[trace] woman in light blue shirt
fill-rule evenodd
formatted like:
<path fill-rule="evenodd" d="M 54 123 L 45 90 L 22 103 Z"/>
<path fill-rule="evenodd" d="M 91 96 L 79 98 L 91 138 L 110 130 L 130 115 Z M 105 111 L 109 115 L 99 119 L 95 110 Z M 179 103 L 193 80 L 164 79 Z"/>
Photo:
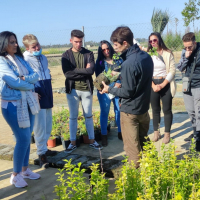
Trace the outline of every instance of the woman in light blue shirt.
<path fill-rule="evenodd" d="M 13 172 L 10 179 L 10 183 L 14 185 L 19 188 L 24 187 L 28 185 L 23 178 L 36 179 L 40 178 L 40 175 L 31 171 L 28 167 L 29 158 L 30 150 L 30 143 L 31 135 L 33 128 L 34 118 L 34 114 L 38 113 L 40 108 L 38 102 L 37 96 L 34 92 L 34 85 L 38 80 L 38 74 L 32 70 L 28 63 L 24 59 L 18 44 L 16 36 L 13 32 L 5 31 L 0 33 L 0 86 L 1 108 L 2 114 L 4 118 L 8 124 L 11 128 L 16 139 L 16 145 L 14 150 L 13 159 L 13 163 L 14 167 Z"/>

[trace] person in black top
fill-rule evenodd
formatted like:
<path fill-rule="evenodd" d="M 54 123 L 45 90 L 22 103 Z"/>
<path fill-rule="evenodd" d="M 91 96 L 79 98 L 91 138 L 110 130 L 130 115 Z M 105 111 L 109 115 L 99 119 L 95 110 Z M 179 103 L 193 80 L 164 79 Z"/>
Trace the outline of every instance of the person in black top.
<path fill-rule="evenodd" d="M 109 114 L 111 101 L 113 101 L 114 106 L 115 118 L 118 128 L 118 138 L 122 140 L 120 121 L 120 120 L 119 97 L 111 97 L 110 98 L 108 94 L 100 94 L 98 90 L 97 92 L 97 96 L 99 101 L 101 111 L 100 114 L 100 120 L 102 139 L 102 144 L 103 146 L 107 146 L 107 130 L 108 116 Z M 105 70 L 106 72 L 110 69 L 112 70 L 118 67 L 123 61 L 119 57 L 118 61 L 120 62 L 114 62 L 113 58 L 114 50 L 110 43 L 106 40 L 102 40 L 98 49 L 98 55 L 95 67 L 95 72 L 96 76 L 97 76 Z M 111 83 L 117 87 L 121 87 L 121 85 L 120 80 L 115 81 L 117 82 Z"/>
<path fill-rule="evenodd" d="M 62 56 L 62 69 L 64 74 L 66 78 L 65 84 L 66 88 L 67 98 L 70 114 L 69 126 L 70 130 L 70 139 L 71 143 L 65 151 L 69 153 L 76 149 L 76 143 L 77 123 L 79 106 L 79 102 L 81 101 L 84 115 L 85 119 L 85 123 L 88 135 L 90 142 L 89 147 L 96 149 L 102 148 L 94 139 L 94 129 L 92 113 L 93 87 L 93 83 L 92 76 L 94 72 L 94 57 L 92 52 L 82 47 L 82 42 L 84 35 L 83 31 L 77 30 L 73 30 L 71 33 L 71 37 L 70 41 L 73 47 L 66 51 Z"/>
<path fill-rule="evenodd" d="M 124 145 L 124 149 L 126 153 L 129 158 L 129 161 L 133 160 L 137 169 L 139 167 L 140 151 L 143 149 L 144 143 L 147 139 L 147 134 L 149 127 L 150 118 L 148 112 L 150 102 L 151 86 L 152 79 L 153 73 L 153 62 L 150 56 L 145 52 L 140 50 L 137 44 L 133 44 L 133 34 L 129 27 L 119 27 L 111 34 L 111 41 L 113 42 L 115 51 L 123 53 L 120 55 L 124 61 L 121 66 L 122 67 L 121 74 L 121 88 L 116 88 L 107 86 L 103 81 L 104 88 L 100 93 L 110 93 L 120 98 L 120 115 L 122 134 Z"/>

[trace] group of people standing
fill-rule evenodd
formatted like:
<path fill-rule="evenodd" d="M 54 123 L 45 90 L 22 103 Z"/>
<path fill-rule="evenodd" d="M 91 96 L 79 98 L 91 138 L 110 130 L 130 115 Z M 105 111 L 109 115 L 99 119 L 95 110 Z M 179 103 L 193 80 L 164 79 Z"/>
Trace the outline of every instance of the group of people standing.
<path fill-rule="evenodd" d="M 108 145 L 107 132 L 107 126 L 111 100 L 114 105 L 115 118 L 118 129 L 118 138 L 124 142 L 124 149 L 130 161 L 134 161 L 136 169 L 139 167 L 140 152 L 143 148 L 145 142 L 149 140 L 147 136 L 150 119 L 148 112 L 150 103 L 152 108 L 154 133 L 153 141 L 157 141 L 161 138 L 160 129 L 161 102 L 162 100 L 165 126 L 165 131 L 163 141 L 166 144 L 170 142 L 170 134 L 173 116 L 172 111 L 172 100 L 176 92 L 175 75 L 175 63 L 173 53 L 165 45 L 160 34 L 156 32 L 150 34 L 147 49 L 135 44 L 133 34 L 129 27 L 121 27 L 115 28 L 110 39 L 113 44 L 113 47 L 107 40 L 102 40 L 98 49 L 98 56 L 95 64 L 93 53 L 81 46 L 84 34 L 81 30 L 72 30 L 70 42 L 73 46 L 62 55 L 62 69 L 66 79 L 65 83 L 67 100 L 70 113 L 69 121 L 70 137 L 71 142 L 66 150 L 68 154 L 76 149 L 76 139 L 79 102 L 81 102 L 87 131 L 90 142 L 89 147 L 98 150 Z M 14 168 L 9 182 L 17 187 L 25 187 L 28 185 L 24 178 L 35 179 L 39 179 L 40 175 L 31 171 L 28 167 L 30 148 L 30 140 L 32 131 L 34 131 L 37 149 L 41 167 L 48 168 L 49 166 L 47 156 L 55 155 L 56 151 L 51 151 L 47 149 L 47 141 L 50 135 L 52 127 L 52 114 L 53 100 L 50 71 L 49 72 L 47 58 L 41 54 L 42 50 L 39 42 L 36 36 L 29 34 L 24 36 L 23 41 L 26 51 L 22 54 L 15 34 L 8 31 L 0 32 L 0 86 L 2 114 L 12 130 L 16 139 L 16 144 L 13 158 Z M 195 37 L 193 33 L 187 33 L 183 38 L 183 43 L 185 47 L 178 67 L 181 71 L 185 71 L 186 77 L 190 77 L 189 84 L 189 89 L 184 95 L 184 100 L 194 129 L 194 133 L 196 144 L 196 150 L 200 150 L 199 101 L 200 103 L 199 88 L 200 88 L 199 69 L 199 43 L 195 43 Z M 109 85 L 102 82 L 104 88 L 100 91 L 96 91 L 100 106 L 100 120 L 102 139 L 102 146 L 95 141 L 92 111 L 93 88 L 94 89 L 92 76 L 95 71 L 96 77 L 104 71 L 112 70 L 112 76 L 117 74 L 116 70 L 120 65 L 120 74 L 117 80 Z M 120 57 L 114 62 L 113 56 L 115 52 L 120 53 Z M 155 54 L 151 56 L 147 53 L 154 50 Z M 108 93 L 114 95 L 112 99 Z"/>

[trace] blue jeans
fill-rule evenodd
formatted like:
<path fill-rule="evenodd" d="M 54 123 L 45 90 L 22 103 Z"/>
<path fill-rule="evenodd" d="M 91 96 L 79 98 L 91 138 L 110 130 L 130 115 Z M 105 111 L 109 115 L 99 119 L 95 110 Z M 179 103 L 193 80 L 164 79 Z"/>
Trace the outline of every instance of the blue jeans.
<path fill-rule="evenodd" d="M 100 121 L 101 131 L 102 135 L 107 135 L 107 128 L 108 118 L 110 107 L 111 101 L 107 95 L 108 94 L 100 94 L 97 90 L 97 96 L 99 101 L 100 107 Z M 119 101 L 119 97 L 116 97 L 112 99 L 114 106 L 115 118 L 118 128 L 118 132 L 121 132 L 120 120 L 120 116 Z"/>
<path fill-rule="evenodd" d="M 15 136 L 16 140 L 16 145 L 14 149 L 13 160 L 14 167 L 13 171 L 16 173 L 20 173 L 22 171 L 22 167 L 27 167 L 29 163 L 30 146 L 31 134 L 33 129 L 34 119 L 34 114 L 33 116 L 30 110 L 29 111 L 30 122 L 31 126 L 27 128 L 20 128 L 18 124 L 17 117 L 17 107 L 12 104 L 9 101 L 7 109 L 2 108 L 2 114 L 4 118 L 8 124 L 11 128 Z"/>
<path fill-rule="evenodd" d="M 37 148 L 37 153 L 38 155 L 42 155 L 45 154 L 48 149 L 47 148 L 47 142 L 51 134 L 52 126 L 52 110 L 51 108 L 49 109 L 41 109 L 38 114 L 35 115 L 35 119 L 33 131 L 34 131 L 34 136 Z"/>
<path fill-rule="evenodd" d="M 92 140 L 93 138 L 94 140 L 94 127 L 92 113 L 92 107 L 93 95 L 88 91 L 81 91 L 73 89 L 72 90 L 70 94 L 67 94 L 67 98 L 70 114 L 69 124 L 70 134 L 70 139 L 71 141 L 75 141 L 76 140 L 77 126 L 78 115 L 79 107 L 79 102 L 81 101 L 83 112 L 85 119 L 85 123 L 88 134 L 88 138 Z"/>

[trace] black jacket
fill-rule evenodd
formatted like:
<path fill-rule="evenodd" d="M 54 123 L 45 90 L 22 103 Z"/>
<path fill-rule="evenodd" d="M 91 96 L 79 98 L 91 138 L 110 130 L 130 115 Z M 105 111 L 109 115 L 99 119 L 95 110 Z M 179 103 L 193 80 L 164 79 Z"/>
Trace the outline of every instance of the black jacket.
<path fill-rule="evenodd" d="M 74 88 L 75 82 L 75 81 L 84 79 L 85 78 L 87 84 L 90 92 L 93 93 L 93 83 L 92 76 L 94 72 L 94 57 L 93 52 L 90 51 L 82 47 L 82 52 L 84 56 L 84 60 L 85 66 L 86 67 L 87 64 L 90 63 L 90 68 L 86 68 L 81 69 L 76 67 L 76 65 L 72 50 L 72 48 L 63 53 L 62 58 L 62 69 L 64 74 L 66 78 L 65 85 L 66 89 L 66 93 L 71 93 L 72 88 Z"/>
<path fill-rule="evenodd" d="M 193 65 L 196 59 L 195 71 L 194 69 L 194 71 L 191 80 L 191 88 L 200 88 L 200 43 L 198 42 L 197 41 L 197 46 L 196 48 L 188 58 L 185 57 L 185 50 L 182 51 L 182 53 L 181 58 L 177 67 L 179 70 L 183 72 L 185 69 L 185 75 L 186 77 L 190 77 L 191 72 Z"/>
<path fill-rule="evenodd" d="M 153 62 L 150 56 L 145 52 L 140 50 L 140 49 L 137 44 L 131 46 L 128 50 L 121 55 L 124 61 L 121 66 L 122 66 L 121 76 L 121 80 L 122 88 L 117 88 L 109 87 L 109 93 L 113 94 L 120 97 L 120 101 L 121 105 L 120 107 L 120 111 L 123 112 L 135 115 L 140 115 L 145 113 L 148 111 L 150 102 L 151 88 L 153 72 Z"/>

